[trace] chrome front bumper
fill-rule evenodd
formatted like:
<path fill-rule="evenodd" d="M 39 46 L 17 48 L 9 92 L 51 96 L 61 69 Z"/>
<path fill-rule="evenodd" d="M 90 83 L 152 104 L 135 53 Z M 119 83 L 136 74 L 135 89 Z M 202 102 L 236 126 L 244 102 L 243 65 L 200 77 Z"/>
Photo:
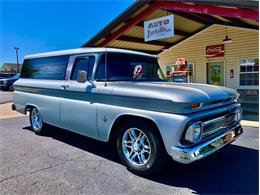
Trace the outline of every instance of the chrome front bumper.
<path fill-rule="evenodd" d="M 172 149 L 172 158 L 176 161 L 180 162 L 181 163 L 188 164 L 203 158 L 218 150 L 224 146 L 232 142 L 238 138 L 243 132 L 242 126 L 239 124 L 224 133 L 214 138 L 204 142 L 200 143 L 200 144 L 193 147 L 180 147 L 178 146 L 170 148 Z"/>

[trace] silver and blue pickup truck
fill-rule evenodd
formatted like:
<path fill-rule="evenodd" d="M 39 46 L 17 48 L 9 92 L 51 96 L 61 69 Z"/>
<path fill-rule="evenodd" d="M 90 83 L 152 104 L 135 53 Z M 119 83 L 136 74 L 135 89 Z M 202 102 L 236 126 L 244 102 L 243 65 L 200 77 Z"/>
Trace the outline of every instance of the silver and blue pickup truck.
<path fill-rule="evenodd" d="M 171 83 L 166 81 L 155 56 L 139 52 L 118 49 L 100 48 L 81 48 L 70 50 L 51 52 L 25 56 L 20 79 L 14 83 L 14 100 L 13 109 L 25 114 L 28 112 L 32 130 L 37 134 L 44 134 L 48 129 L 48 125 L 52 125 L 105 142 L 113 141 L 117 143 L 117 150 L 122 161 L 131 171 L 141 175 L 148 175 L 160 170 L 169 157 L 176 161 L 187 164 L 205 157 L 232 142 L 244 132 L 240 124 L 241 116 L 241 109 L 238 100 L 239 96 L 237 92 L 228 88 L 203 84 L 185 83 Z"/>

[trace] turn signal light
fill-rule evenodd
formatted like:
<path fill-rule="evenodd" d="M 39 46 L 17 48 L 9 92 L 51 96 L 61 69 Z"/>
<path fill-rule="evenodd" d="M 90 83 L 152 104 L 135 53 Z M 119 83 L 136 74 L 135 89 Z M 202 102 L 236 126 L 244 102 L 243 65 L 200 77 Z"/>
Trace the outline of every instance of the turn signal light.
<path fill-rule="evenodd" d="M 199 108 L 201 105 L 201 103 L 192 103 L 192 109 L 197 108 Z"/>

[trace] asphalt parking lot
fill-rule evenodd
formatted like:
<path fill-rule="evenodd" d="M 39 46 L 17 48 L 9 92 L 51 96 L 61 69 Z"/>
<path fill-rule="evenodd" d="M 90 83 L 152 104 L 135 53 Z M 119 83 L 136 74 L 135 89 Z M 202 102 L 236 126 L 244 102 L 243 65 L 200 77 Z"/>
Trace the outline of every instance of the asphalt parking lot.
<path fill-rule="evenodd" d="M 259 156 L 258 145 L 259 141 L 257 128 L 253 128 L 245 127 L 245 132 L 237 141 L 218 152 L 202 160 L 190 165 L 183 165 L 170 162 L 165 171 L 148 178 L 142 178 L 131 173 L 121 164 L 113 145 L 96 141 L 67 131 L 56 128 L 49 128 L 50 132 L 48 136 L 37 136 L 30 130 L 27 116 L 5 119 L 0 120 L 0 151 L 1 156 L 0 177 L 0 194 L 137 194 L 237 194 L 258 194 L 258 172 Z"/>

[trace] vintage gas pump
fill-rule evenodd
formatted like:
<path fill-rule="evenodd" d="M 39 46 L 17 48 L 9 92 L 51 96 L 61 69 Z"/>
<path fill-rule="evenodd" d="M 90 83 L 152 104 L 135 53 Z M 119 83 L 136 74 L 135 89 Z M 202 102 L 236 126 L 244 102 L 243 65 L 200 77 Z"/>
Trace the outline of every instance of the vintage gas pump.
<path fill-rule="evenodd" d="M 176 62 L 177 68 L 176 66 L 176 71 L 174 71 L 170 73 L 171 79 L 171 81 L 175 82 L 184 83 L 190 82 L 190 74 L 188 70 L 187 69 L 188 65 L 186 60 L 184 59 L 186 58 L 179 58 L 179 60 L 178 58 Z"/>

